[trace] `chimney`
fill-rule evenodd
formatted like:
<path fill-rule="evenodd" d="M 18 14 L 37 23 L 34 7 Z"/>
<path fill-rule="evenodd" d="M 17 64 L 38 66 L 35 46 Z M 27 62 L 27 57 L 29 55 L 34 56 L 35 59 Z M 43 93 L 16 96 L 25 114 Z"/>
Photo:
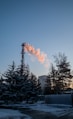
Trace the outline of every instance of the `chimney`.
<path fill-rule="evenodd" d="M 23 75 L 24 71 L 24 67 L 25 65 L 24 60 L 24 56 L 25 50 L 24 52 L 25 43 L 22 43 L 21 47 L 22 45 L 21 57 L 21 75 Z"/>

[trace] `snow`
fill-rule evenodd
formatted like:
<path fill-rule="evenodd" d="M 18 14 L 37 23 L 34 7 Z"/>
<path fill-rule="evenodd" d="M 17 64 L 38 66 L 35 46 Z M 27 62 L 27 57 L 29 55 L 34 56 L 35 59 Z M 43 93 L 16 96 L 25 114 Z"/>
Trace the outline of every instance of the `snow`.
<path fill-rule="evenodd" d="M 19 118 L 24 117 L 24 119 L 30 119 L 32 118 L 27 115 L 23 114 L 16 110 L 8 109 L 0 109 L 0 119 L 3 119 L 1 118 L 5 119 L 4 118 L 7 119 L 9 118 L 7 117 L 13 117 L 13 119 L 21 119 Z"/>
<path fill-rule="evenodd" d="M 23 106 L 24 109 L 24 107 L 29 108 L 33 110 L 36 110 L 40 111 L 49 112 L 57 116 L 58 117 L 60 117 L 72 111 L 73 107 L 72 109 L 71 105 L 67 105 L 59 104 L 55 105 L 57 104 L 44 104 L 44 103 L 39 101 L 38 103 L 32 104 L 25 104 L 27 105 Z"/>
<path fill-rule="evenodd" d="M 45 104 L 44 101 L 38 101 L 37 103 L 31 104 L 27 104 L 25 101 L 19 104 L 17 104 L 9 105 L 15 107 L 21 108 L 25 109 L 23 108 L 31 108 L 29 109 L 34 110 L 48 112 L 57 116 L 58 117 L 60 117 L 69 113 L 70 113 L 72 117 L 73 113 L 73 109 L 71 105 L 59 104 Z M 2 114 L 3 116 L 6 115 L 4 116 L 8 115 L 6 116 L 12 116 L 10 115 L 15 116 L 22 116 L 22 115 L 19 111 L 4 109 L 6 110 L 2 109 L 4 110 L 0 110 L 0 118 Z M 30 117 L 24 115 L 25 117 L 29 117 L 27 118 L 24 119 L 30 119 Z M 7 106 L 8 108 L 8 105 Z"/>

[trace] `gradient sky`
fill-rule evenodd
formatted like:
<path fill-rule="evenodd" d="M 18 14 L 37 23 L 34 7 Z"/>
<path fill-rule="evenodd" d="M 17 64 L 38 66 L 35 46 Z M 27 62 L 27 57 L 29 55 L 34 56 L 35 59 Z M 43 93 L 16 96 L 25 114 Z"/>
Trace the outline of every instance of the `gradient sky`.
<path fill-rule="evenodd" d="M 6 71 L 8 67 L 8 65 L 12 64 L 13 59 L 18 66 L 21 62 L 21 44 L 24 42 L 28 43 L 35 47 L 36 49 L 39 48 L 40 48 L 42 52 L 46 53 L 51 63 L 52 62 L 53 63 L 54 62 L 53 55 L 57 54 L 60 52 L 65 53 L 66 57 L 67 56 L 72 68 L 73 68 L 73 0 L 0 0 L 0 72 L 2 73 Z M 28 54 L 26 52 L 25 57 L 25 63 L 29 65 L 31 72 L 38 76 L 48 74 L 49 70 L 49 68 L 47 69 L 39 62 L 36 60 L 33 62 Z"/>

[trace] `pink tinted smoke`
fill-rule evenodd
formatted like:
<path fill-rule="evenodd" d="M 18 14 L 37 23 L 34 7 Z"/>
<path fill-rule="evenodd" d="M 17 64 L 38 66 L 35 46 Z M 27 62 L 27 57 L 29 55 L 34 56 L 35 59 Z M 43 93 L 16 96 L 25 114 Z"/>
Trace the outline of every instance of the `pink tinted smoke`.
<path fill-rule="evenodd" d="M 36 49 L 32 46 L 28 44 L 25 44 L 24 49 L 24 51 L 29 53 L 30 54 L 34 55 L 38 60 L 40 62 L 46 66 L 47 68 L 48 66 L 49 61 L 48 63 L 48 61 L 47 54 L 41 52 L 40 49 Z"/>

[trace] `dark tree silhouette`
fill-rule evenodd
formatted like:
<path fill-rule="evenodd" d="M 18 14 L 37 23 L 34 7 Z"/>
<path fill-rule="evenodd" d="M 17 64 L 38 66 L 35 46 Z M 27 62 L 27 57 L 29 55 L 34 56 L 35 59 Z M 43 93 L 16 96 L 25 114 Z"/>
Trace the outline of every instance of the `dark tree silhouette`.
<path fill-rule="evenodd" d="M 4 76 L 5 80 L 5 85 L 7 88 L 5 91 L 4 95 L 3 93 L 2 99 L 7 102 L 8 101 L 16 102 L 26 100 L 28 102 L 31 98 L 32 100 L 34 99 L 36 100 L 39 90 L 38 86 L 39 87 L 37 82 L 38 82 L 36 77 L 35 75 L 30 73 L 29 68 L 28 66 L 25 66 L 23 71 L 23 75 L 21 75 L 21 69 L 20 65 L 18 68 L 15 68 L 15 64 L 13 61 L 12 65 L 10 65 L 8 70 L 5 72 L 3 76 Z"/>
<path fill-rule="evenodd" d="M 59 53 L 58 56 L 54 56 L 56 65 L 56 69 L 53 65 L 51 65 L 51 69 L 47 77 L 45 88 L 45 94 L 56 93 L 63 93 L 63 91 L 67 90 L 67 87 L 68 89 L 71 83 L 71 80 L 73 76 L 71 72 L 70 64 L 67 60 L 67 56 L 66 58 L 65 54 Z"/>
<path fill-rule="evenodd" d="M 13 80 L 15 76 L 15 62 L 13 61 L 12 65 L 9 65 L 9 67 L 7 71 L 3 74 L 3 78 L 4 77 L 6 82 L 12 84 L 10 83 L 14 83 L 14 80 Z"/>
<path fill-rule="evenodd" d="M 56 83 L 57 79 L 57 71 L 54 67 L 52 63 L 50 70 L 50 71 L 47 77 L 45 88 L 45 94 L 47 94 L 56 93 L 57 91 Z"/>
<path fill-rule="evenodd" d="M 67 56 L 66 58 L 65 54 L 59 53 L 59 55 L 57 56 L 55 56 L 55 60 L 58 72 L 57 73 L 57 84 L 62 91 L 66 90 L 67 89 L 72 77 L 73 77 L 71 74 L 70 64 L 67 60 Z"/>

